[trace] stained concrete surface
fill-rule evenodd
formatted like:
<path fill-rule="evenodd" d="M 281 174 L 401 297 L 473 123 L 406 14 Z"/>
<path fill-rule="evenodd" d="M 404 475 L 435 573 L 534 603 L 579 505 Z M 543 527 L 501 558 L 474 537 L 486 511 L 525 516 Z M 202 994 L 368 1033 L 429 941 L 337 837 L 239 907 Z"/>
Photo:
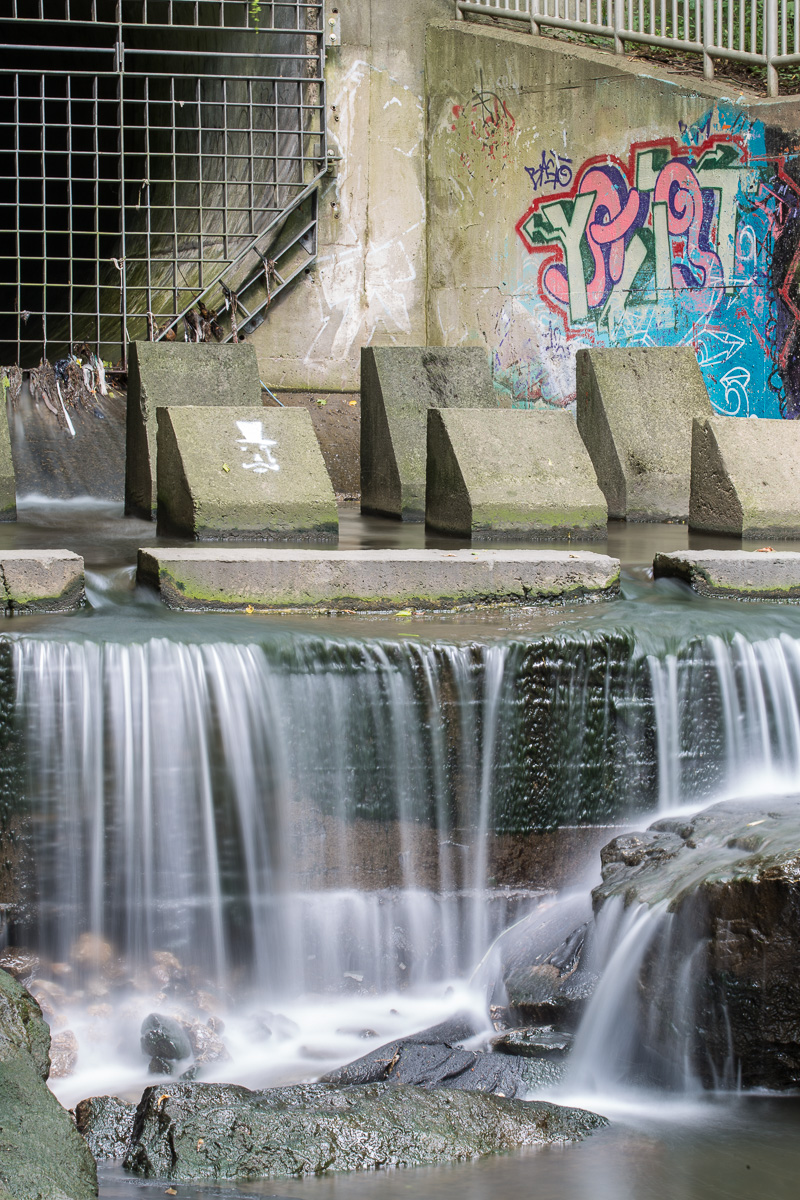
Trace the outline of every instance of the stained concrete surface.
<path fill-rule="evenodd" d="M 683 551 L 656 554 L 653 566 L 654 577 L 678 577 L 702 596 L 759 600 L 800 600 L 800 553 L 765 549 L 756 551 L 724 550 Z"/>
<path fill-rule="evenodd" d="M 6 615 L 28 613 L 67 612 L 80 607 L 84 599 L 84 563 L 81 557 L 67 550 L 1 550 L 0 555 L 0 602 Z"/>

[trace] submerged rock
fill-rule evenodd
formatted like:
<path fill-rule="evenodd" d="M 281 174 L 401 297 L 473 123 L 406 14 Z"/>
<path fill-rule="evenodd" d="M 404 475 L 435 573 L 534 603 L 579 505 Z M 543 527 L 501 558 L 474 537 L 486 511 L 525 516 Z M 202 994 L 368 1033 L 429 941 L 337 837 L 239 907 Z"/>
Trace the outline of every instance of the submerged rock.
<path fill-rule="evenodd" d="M 136 1109 L 136 1105 L 114 1096 L 100 1096 L 83 1100 L 76 1106 L 75 1117 L 78 1130 L 86 1140 L 93 1155 L 98 1161 L 121 1158 L 125 1153 L 131 1136 Z"/>
<path fill-rule="evenodd" d="M 647 1051 L 660 1060 L 671 1053 L 679 1016 L 696 1072 L 709 1084 L 740 1078 L 745 1087 L 794 1088 L 800 1083 L 800 796 L 718 803 L 688 819 L 658 821 L 642 834 L 615 839 L 603 850 L 603 883 L 592 893 L 597 911 L 614 902 L 630 907 L 647 904 L 659 922 L 638 975 L 637 998 Z"/>
<path fill-rule="evenodd" d="M 49 1075 L 54 1078 L 62 1078 L 70 1075 L 74 1070 L 77 1062 L 79 1046 L 76 1034 L 72 1030 L 66 1029 L 52 1036 L 50 1051 L 51 1066 Z"/>
<path fill-rule="evenodd" d="M 78 1132 L 70 1116 L 47 1087 L 50 1035 L 39 1006 L 21 984 L 5 971 L 0 970 L 0 1190 L 17 1200 L 88 1200 L 97 1196 L 96 1166 L 86 1143 Z"/>
<path fill-rule="evenodd" d="M 607 1124 L 604 1118 L 587 1112 L 543 1103 L 527 1103 L 479 1094 L 383 1085 L 339 1089 L 323 1084 L 294 1086 L 253 1093 L 242 1087 L 203 1084 L 147 1088 L 137 1109 L 131 1146 L 123 1164 L 138 1175 L 178 1181 L 271 1178 L 461 1161 L 522 1146 L 558 1144 L 580 1139 Z"/>

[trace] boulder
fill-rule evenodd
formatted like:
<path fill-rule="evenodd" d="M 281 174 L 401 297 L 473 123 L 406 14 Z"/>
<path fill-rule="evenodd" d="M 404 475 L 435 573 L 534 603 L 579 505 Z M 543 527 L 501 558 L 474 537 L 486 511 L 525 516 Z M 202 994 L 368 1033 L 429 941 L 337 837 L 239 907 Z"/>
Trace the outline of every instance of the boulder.
<path fill-rule="evenodd" d="M 693 420 L 689 525 L 695 530 L 753 539 L 800 538 L 800 427 L 793 421 L 717 416 Z"/>
<path fill-rule="evenodd" d="M 84 602 L 84 563 L 82 557 L 67 550 L 0 550 L 0 603 L 6 615 L 34 613 L 58 613 L 71 611 L 81 607 Z"/>
<path fill-rule="evenodd" d="M 16 1200 L 88 1200 L 97 1196 L 96 1166 L 88 1147 L 66 1110 L 62 1108 L 48 1087 L 50 1033 L 37 1003 L 17 980 L 0 969 L 0 1196 L 4 1190 Z"/>
<path fill-rule="evenodd" d="M 754 800 L 724 801 L 693 816 L 658 820 L 645 832 L 616 839 L 603 850 L 603 882 L 592 894 L 600 916 L 610 903 L 629 909 L 649 905 L 654 923 L 644 935 L 650 939 L 634 987 L 640 1033 L 640 1056 L 660 1066 L 677 1054 L 681 1072 L 685 1051 L 699 1078 L 712 1087 L 724 1078 L 748 1088 L 795 1089 L 800 1084 L 800 842 L 800 795 Z"/>
<path fill-rule="evenodd" d="M 495 1051 L 505 1054 L 536 1059 L 547 1059 L 562 1060 L 572 1046 L 573 1038 L 570 1033 L 555 1030 L 550 1026 L 535 1026 L 511 1029 L 492 1039 L 492 1046 Z"/>
<path fill-rule="evenodd" d="M 292 1086 L 254 1093 L 242 1087 L 203 1084 L 184 1084 L 146 1090 L 137 1110 L 131 1144 L 123 1165 L 135 1174 L 179 1181 L 300 1177 L 331 1172 L 424 1165 L 466 1160 L 523 1146 L 542 1146 L 579 1140 L 607 1124 L 603 1118 L 587 1112 L 539 1102 L 529 1103 L 473 1093 L 378 1085 L 340 1089 L 324 1084 Z"/>
<path fill-rule="evenodd" d="M 609 517 L 641 521 L 687 521 L 689 516 L 692 430 L 692 419 L 714 416 L 699 366 L 691 347 L 644 348 L 635 347 L 577 351 L 577 424 L 593 462 L 599 484 L 607 500 Z"/>
<path fill-rule="evenodd" d="M 153 1013 L 147 1016 L 142 1023 L 140 1042 L 142 1053 L 151 1059 L 150 1067 L 151 1073 L 172 1073 L 173 1064 L 192 1057 L 192 1046 L 188 1035 L 182 1024 L 172 1018 Z"/>
<path fill-rule="evenodd" d="M 483 347 L 394 347 L 363 347 L 361 355 L 361 510 L 421 522 L 425 517 L 427 410 L 461 408 L 495 410 L 509 404 L 494 390 L 487 353 Z M 492 412 L 485 417 L 489 423 L 496 414 Z"/>
<path fill-rule="evenodd" d="M 229 540 L 333 538 L 338 532 L 338 514 L 335 497 L 308 411 L 301 409 L 250 407 L 211 408 L 187 406 L 157 409 L 157 480 L 159 529 L 200 540 Z"/>
<path fill-rule="evenodd" d="M 75 1119 L 78 1130 L 87 1142 L 95 1159 L 99 1161 L 123 1158 L 131 1136 L 136 1105 L 114 1096 L 100 1096 L 83 1100 L 75 1107 Z"/>
<path fill-rule="evenodd" d="M 571 414 L 565 412 L 499 411 L 488 415 L 484 409 L 428 409 L 427 433 L 426 526 L 466 538 L 592 539 L 605 536 L 607 521 L 606 501 L 598 485 L 593 466 Z"/>
<path fill-rule="evenodd" d="M 16 482 L 8 422 L 5 411 L 7 405 L 3 404 L 0 414 L 0 521 L 11 521 L 16 519 Z M 3 371 L 0 367 L 0 378 L 3 378 Z M 5 388 L 2 394 L 5 399 Z"/>
<path fill-rule="evenodd" d="M 262 392 L 255 350 L 250 344 L 170 343 L 162 342 L 134 342 L 129 345 L 128 370 L 125 504 L 125 513 L 149 519 L 156 517 L 156 411 L 159 406 L 174 407 L 182 405 L 241 406 L 260 408 Z"/>

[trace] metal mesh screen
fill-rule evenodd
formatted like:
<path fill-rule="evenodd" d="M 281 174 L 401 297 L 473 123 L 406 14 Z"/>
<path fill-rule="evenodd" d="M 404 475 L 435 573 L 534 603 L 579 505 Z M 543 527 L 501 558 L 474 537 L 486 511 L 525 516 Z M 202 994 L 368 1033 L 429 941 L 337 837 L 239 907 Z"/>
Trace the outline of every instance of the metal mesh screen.
<path fill-rule="evenodd" d="M 325 166 L 322 3 L 295 0 L 1 0 L 0 19 L 4 41 L 0 89 L 0 361 L 31 365 L 44 355 L 52 360 L 84 342 L 107 360 L 124 359 L 126 341 L 151 336 L 201 336 L 197 312 L 220 310 L 213 327 L 216 337 L 232 337 L 231 307 L 240 329 L 254 326 L 279 290 L 308 265 L 316 250 L 316 184 Z"/>

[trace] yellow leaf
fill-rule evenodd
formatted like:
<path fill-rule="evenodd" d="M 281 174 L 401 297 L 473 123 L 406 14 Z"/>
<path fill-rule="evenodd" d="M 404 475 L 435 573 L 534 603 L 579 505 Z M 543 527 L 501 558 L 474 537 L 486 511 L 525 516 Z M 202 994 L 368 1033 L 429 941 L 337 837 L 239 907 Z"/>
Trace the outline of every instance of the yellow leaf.
<path fill-rule="evenodd" d="M 249 615 L 253 613 L 255 608 L 251 605 L 247 605 L 245 609 L 245 612 Z"/>
<path fill-rule="evenodd" d="M 400 617 L 410 616 L 413 614 L 411 609 L 399 610 L 396 615 Z"/>
<path fill-rule="evenodd" d="M 225 473 L 229 473 L 230 472 L 230 468 L 228 464 L 227 463 L 223 463 L 222 465 L 222 469 Z"/>
<path fill-rule="evenodd" d="M 356 400 L 352 400 L 348 402 L 349 407 L 350 406 L 354 406 L 358 403 L 357 402 Z"/>

